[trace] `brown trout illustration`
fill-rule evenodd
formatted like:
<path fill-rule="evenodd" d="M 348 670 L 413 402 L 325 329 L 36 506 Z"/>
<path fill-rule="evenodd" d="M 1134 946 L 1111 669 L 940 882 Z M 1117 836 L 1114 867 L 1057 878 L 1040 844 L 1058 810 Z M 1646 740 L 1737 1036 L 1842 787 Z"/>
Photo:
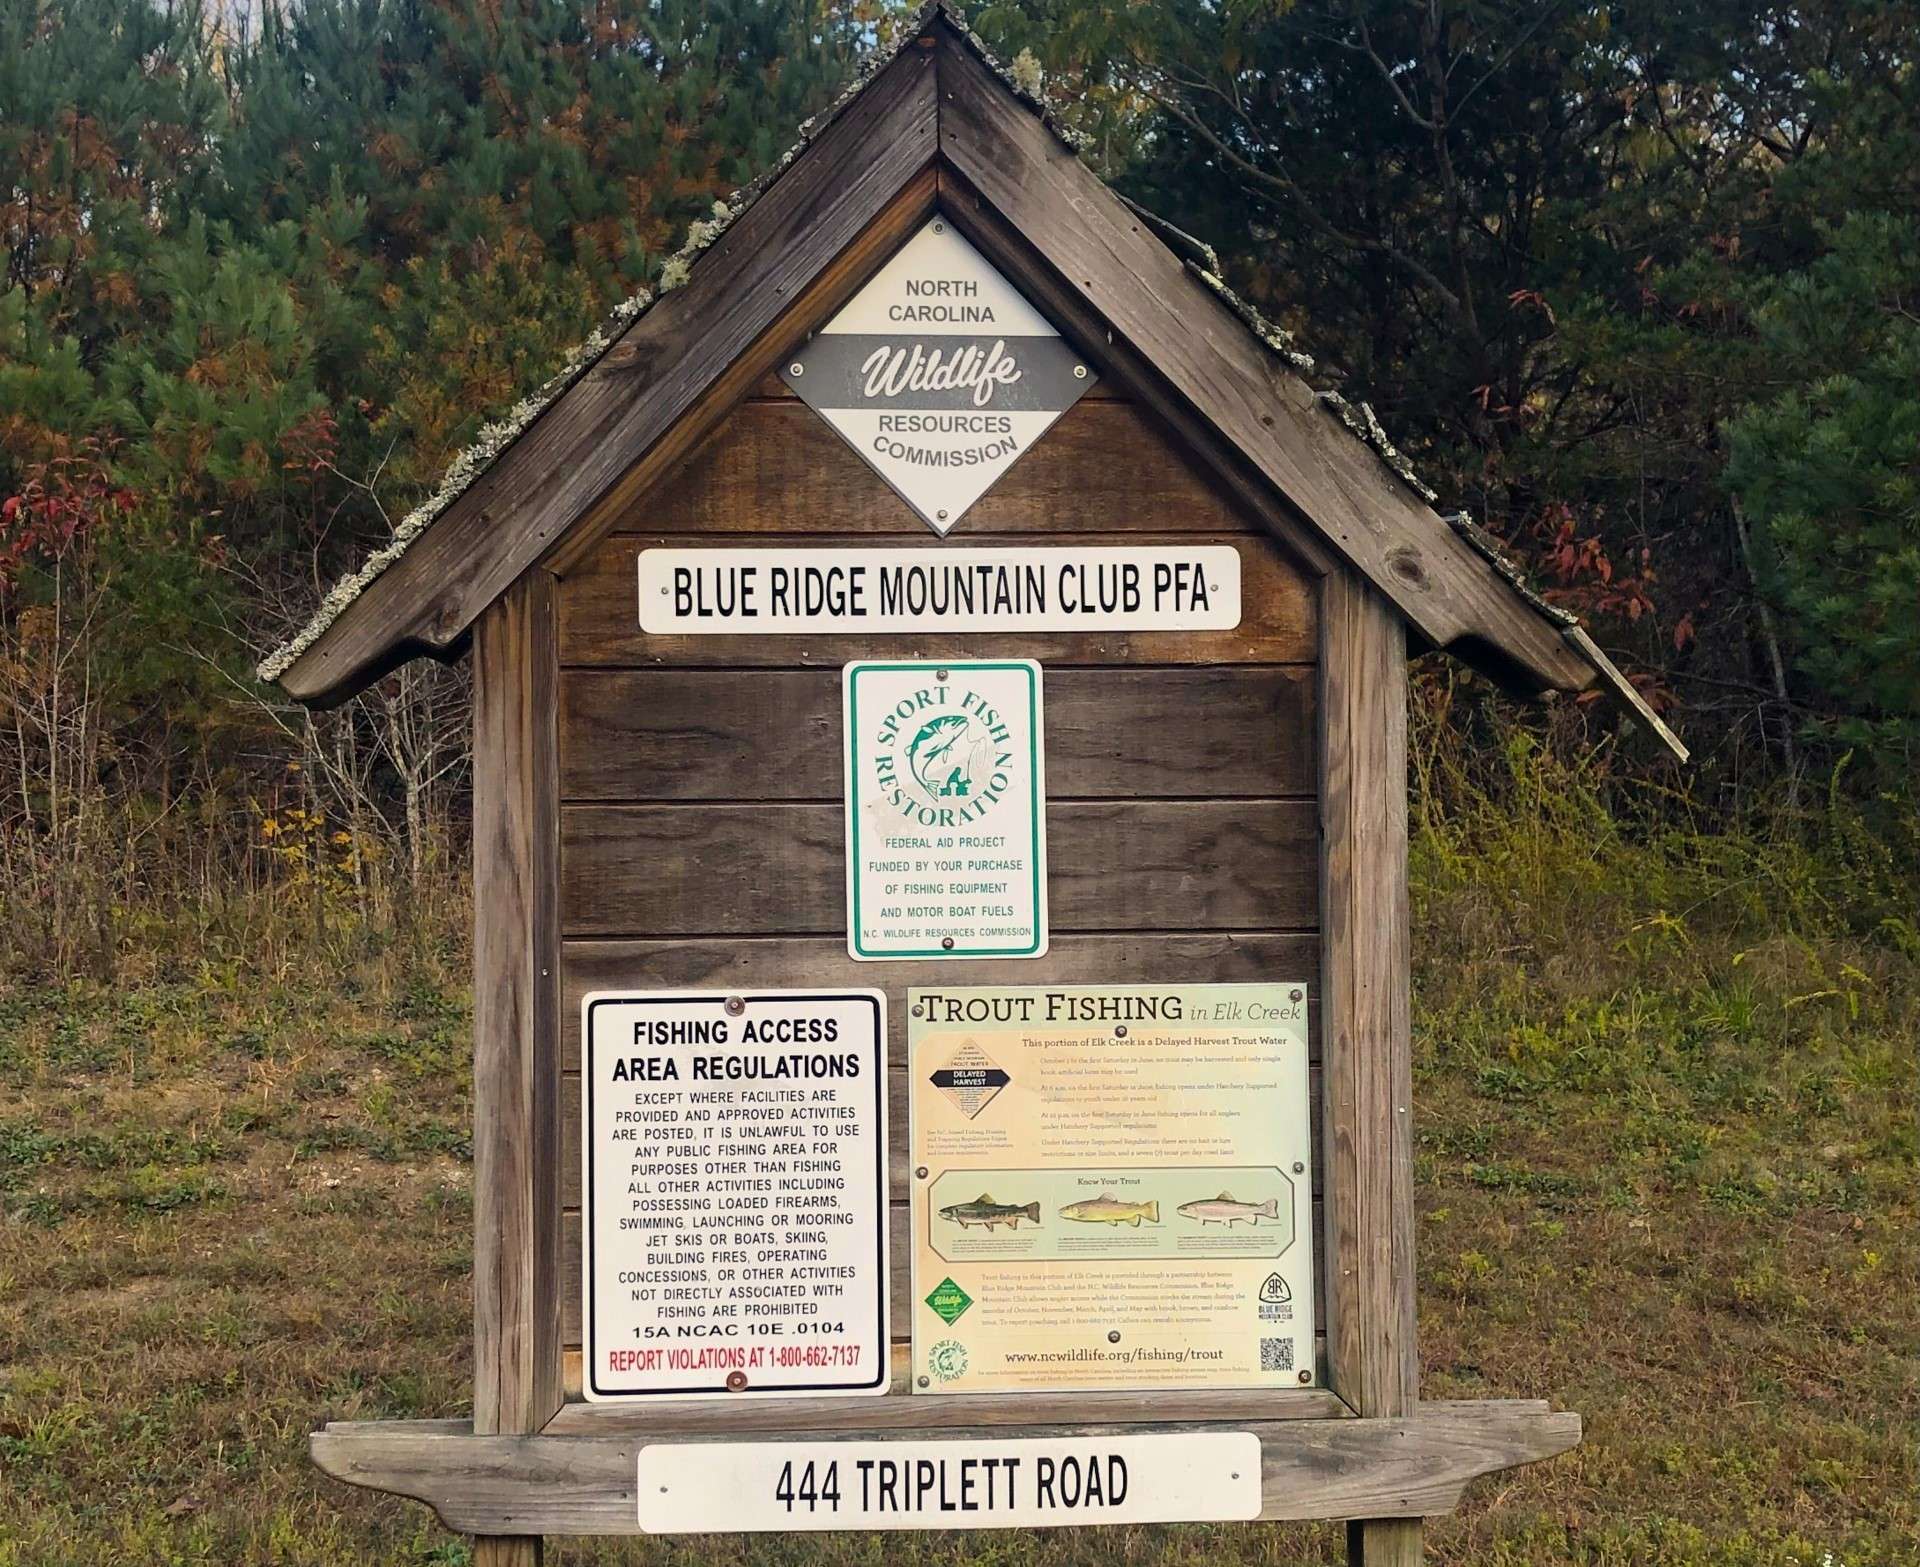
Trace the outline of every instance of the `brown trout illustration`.
<path fill-rule="evenodd" d="M 1125 1223 L 1137 1228 L 1143 1219 L 1150 1223 L 1159 1224 L 1159 1201 L 1133 1202 L 1122 1201 L 1110 1193 L 1104 1193 L 1097 1197 L 1076 1201 L 1059 1210 L 1062 1217 L 1079 1222 L 1116 1225 Z"/>
<path fill-rule="evenodd" d="M 1040 1221 L 1040 1205 L 1037 1201 L 1022 1205 L 996 1203 L 991 1196 L 984 1193 L 974 1200 L 944 1207 L 939 1210 L 940 1216 L 965 1228 L 974 1225 L 980 1225 L 990 1230 L 997 1224 L 1005 1223 L 1010 1229 L 1016 1229 L 1020 1220 L 1025 1219 L 1037 1226 Z"/>
<path fill-rule="evenodd" d="M 1183 1216 L 1204 1223 L 1218 1222 L 1229 1225 L 1244 1220 L 1256 1226 L 1260 1218 L 1278 1220 L 1278 1198 L 1271 1198 L 1257 1204 L 1235 1200 L 1230 1194 L 1223 1192 L 1214 1198 L 1199 1200 L 1180 1205 L 1177 1211 Z"/>

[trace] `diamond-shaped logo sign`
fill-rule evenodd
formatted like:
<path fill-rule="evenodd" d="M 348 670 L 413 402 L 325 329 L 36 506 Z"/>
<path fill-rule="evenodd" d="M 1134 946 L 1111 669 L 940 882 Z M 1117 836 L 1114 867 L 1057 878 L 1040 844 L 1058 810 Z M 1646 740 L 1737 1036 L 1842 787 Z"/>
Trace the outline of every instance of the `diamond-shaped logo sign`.
<path fill-rule="evenodd" d="M 1098 380 L 1091 368 L 987 260 L 943 219 L 932 220 L 785 366 L 784 379 L 939 535 L 946 535 L 968 508 Z"/>
<path fill-rule="evenodd" d="M 974 1040 L 968 1039 L 960 1044 L 944 1065 L 930 1073 L 930 1085 L 940 1089 L 971 1121 L 1011 1081 L 1009 1074 L 995 1064 Z"/>
<path fill-rule="evenodd" d="M 945 1278 L 926 1298 L 925 1304 L 950 1326 L 969 1308 L 973 1301 L 951 1278 Z"/>

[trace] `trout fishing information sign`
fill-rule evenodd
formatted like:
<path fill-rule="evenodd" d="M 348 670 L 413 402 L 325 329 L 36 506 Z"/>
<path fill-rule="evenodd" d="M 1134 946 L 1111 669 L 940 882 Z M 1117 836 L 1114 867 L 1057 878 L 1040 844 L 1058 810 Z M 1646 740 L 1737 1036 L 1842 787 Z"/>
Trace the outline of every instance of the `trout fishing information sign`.
<path fill-rule="evenodd" d="M 946 535 L 967 509 L 1099 379 L 1081 357 L 978 251 L 941 219 L 922 228 L 784 367 L 783 378 L 939 535 Z"/>
<path fill-rule="evenodd" d="M 915 988 L 909 991 L 913 1357 L 916 1393 L 1299 1386 L 1314 1379 L 1307 1001 L 1304 984 L 1209 985 Z"/>
<path fill-rule="evenodd" d="M 848 953 L 860 960 L 1038 957 L 1047 948 L 1047 897 L 1041 669 L 1033 660 L 850 663 L 842 670 L 846 765 Z"/>
<path fill-rule="evenodd" d="M 589 1400 L 722 1394 L 883 1393 L 888 1381 L 886 1210 L 885 999 L 877 990 L 594 993 L 583 1000 L 584 1391 Z"/>

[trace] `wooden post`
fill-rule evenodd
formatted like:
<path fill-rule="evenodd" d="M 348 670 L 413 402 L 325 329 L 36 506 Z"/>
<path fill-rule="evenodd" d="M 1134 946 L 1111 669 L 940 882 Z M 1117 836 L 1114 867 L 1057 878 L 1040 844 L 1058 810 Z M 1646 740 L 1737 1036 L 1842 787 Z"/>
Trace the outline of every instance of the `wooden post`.
<path fill-rule="evenodd" d="M 1406 652 L 1403 622 L 1380 595 L 1353 575 L 1340 570 L 1323 579 L 1321 621 L 1322 909 L 1328 1351 L 1332 1388 L 1364 1418 L 1414 1414 L 1418 1398 L 1412 1186 L 1410 975 L 1407 857 Z M 1356 1567 L 1410 1567 L 1423 1557 L 1420 1519 L 1360 1519 L 1348 1525 L 1349 1555 Z"/>
<path fill-rule="evenodd" d="M 563 1402 L 560 1309 L 559 1103 L 558 790 L 556 745 L 557 655 L 553 578 L 538 569 L 522 577 L 479 618 L 474 637 L 474 1199 L 475 1435 L 537 1433 Z M 478 1539 L 474 1567 L 538 1567 L 542 1545 L 537 1535 Z"/>

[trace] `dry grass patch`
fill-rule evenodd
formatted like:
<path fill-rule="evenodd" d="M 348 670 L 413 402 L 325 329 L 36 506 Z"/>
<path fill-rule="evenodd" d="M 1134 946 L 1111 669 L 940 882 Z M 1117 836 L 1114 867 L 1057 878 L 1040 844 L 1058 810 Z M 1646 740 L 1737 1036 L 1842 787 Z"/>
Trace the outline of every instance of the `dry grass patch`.
<path fill-rule="evenodd" d="M 1886 920 L 1887 891 L 1845 857 L 1748 840 L 1634 842 L 1568 790 L 1544 820 L 1491 811 L 1428 825 L 1416 852 L 1420 1249 L 1424 1383 L 1430 1396 L 1545 1396 L 1586 1415 L 1588 1440 L 1569 1457 L 1479 1484 L 1461 1513 L 1432 1526 L 1432 1560 L 1465 1566 L 1920 1567 L 1920 1245 L 1916 1244 L 1915 1040 L 1920 1038 L 1920 956 Z M 469 1407 L 469 1100 L 464 955 L 451 944 L 332 956 L 305 978 L 248 979 L 243 964 L 150 974 L 117 990 L 13 987 L 0 1005 L 0 1567 L 126 1564 L 454 1564 L 469 1555 L 423 1508 L 326 1483 L 305 1462 L 305 1434 L 326 1419 L 460 1415 Z M 560 1563 L 1045 1567 L 1325 1563 L 1341 1559 L 1333 1528 L 1185 1528 L 1050 1533 L 561 1543 L 549 1555 Z"/>

